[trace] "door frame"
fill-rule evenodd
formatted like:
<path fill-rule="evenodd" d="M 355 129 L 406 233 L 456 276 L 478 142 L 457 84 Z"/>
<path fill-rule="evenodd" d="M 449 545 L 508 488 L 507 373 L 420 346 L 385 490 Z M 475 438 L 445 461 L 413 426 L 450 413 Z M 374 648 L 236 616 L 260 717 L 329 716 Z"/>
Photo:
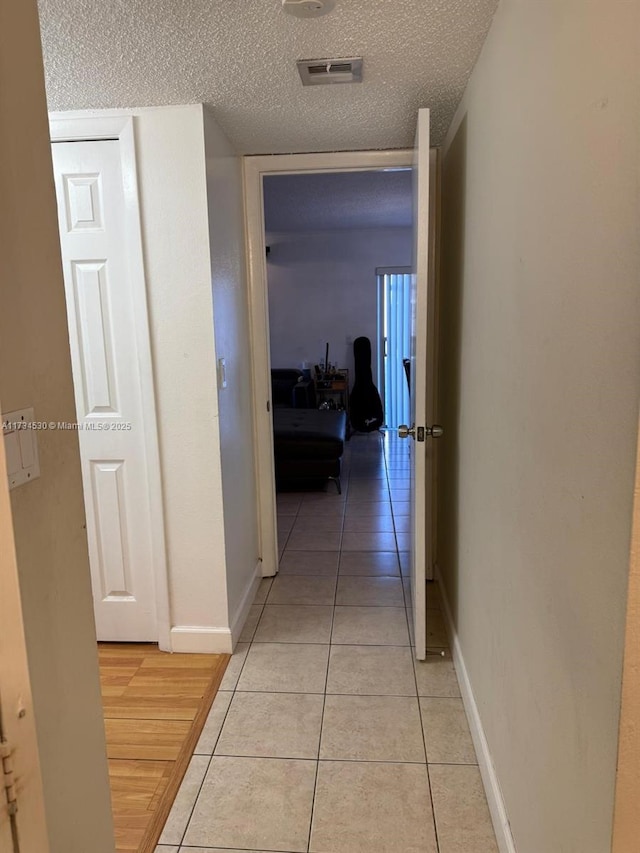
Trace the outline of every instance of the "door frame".
<path fill-rule="evenodd" d="M 245 156 L 243 160 L 243 175 L 245 202 L 247 259 L 249 286 L 250 345 L 254 396 L 254 440 L 258 489 L 259 528 L 263 578 L 277 574 L 279 561 L 273 447 L 273 429 L 271 412 L 270 349 L 265 230 L 263 196 L 263 176 L 289 174 L 350 172 L 412 167 L 413 151 L 409 149 Z"/>
<path fill-rule="evenodd" d="M 0 557 L 0 646 L 3 650 L 0 660 L 0 741 L 7 741 L 12 752 L 18 756 L 16 774 L 18 778 L 17 801 L 17 812 L 10 812 L 4 789 L 0 793 L 0 844 L 10 835 L 20 841 L 25 849 L 50 853 L 47 828 L 43 785 L 31 687 L 31 679 L 27 654 L 11 504 L 10 500 L 4 441 L 0 441 L 0 538 L 3 544 Z"/>
<path fill-rule="evenodd" d="M 145 451 L 148 463 L 152 564 L 158 634 L 157 640 L 161 651 L 171 651 L 171 624 L 165 537 L 164 514 L 155 393 L 149 329 L 149 315 L 146 288 L 135 148 L 134 117 L 124 112 L 92 111 L 90 113 L 76 112 L 49 112 L 50 136 L 51 142 L 66 142 L 114 140 L 119 144 L 124 190 L 126 257 L 131 278 L 135 313 L 136 342 L 139 355 L 138 368 L 142 405 L 146 420 L 142 426 Z M 138 318 L 146 318 L 146 322 L 138 322 Z"/>

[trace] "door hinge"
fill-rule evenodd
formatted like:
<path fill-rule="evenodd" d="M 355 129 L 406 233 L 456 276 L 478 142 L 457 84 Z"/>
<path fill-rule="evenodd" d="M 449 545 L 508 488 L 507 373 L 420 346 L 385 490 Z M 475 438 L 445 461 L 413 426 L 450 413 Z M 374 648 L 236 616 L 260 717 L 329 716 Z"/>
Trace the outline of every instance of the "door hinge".
<path fill-rule="evenodd" d="M 10 815 L 15 815 L 17 811 L 17 797 L 15 783 L 15 778 L 13 764 L 13 749 L 8 741 L 4 740 L 0 742 L 0 757 L 2 764 L 2 777 L 8 809 Z"/>

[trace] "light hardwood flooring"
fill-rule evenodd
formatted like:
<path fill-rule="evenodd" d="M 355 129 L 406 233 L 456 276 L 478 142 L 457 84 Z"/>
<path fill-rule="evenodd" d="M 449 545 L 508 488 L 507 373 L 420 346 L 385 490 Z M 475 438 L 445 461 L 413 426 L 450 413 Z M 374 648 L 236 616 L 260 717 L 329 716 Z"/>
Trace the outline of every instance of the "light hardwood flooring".
<path fill-rule="evenodd" d="M 153 644 L 100 643 L 98 649 L 108 759 L 117 853 L 146 853 L 153 850 L 198 739 L 229 660 L 228 655 L 170 654 L 162 652 Z"/>

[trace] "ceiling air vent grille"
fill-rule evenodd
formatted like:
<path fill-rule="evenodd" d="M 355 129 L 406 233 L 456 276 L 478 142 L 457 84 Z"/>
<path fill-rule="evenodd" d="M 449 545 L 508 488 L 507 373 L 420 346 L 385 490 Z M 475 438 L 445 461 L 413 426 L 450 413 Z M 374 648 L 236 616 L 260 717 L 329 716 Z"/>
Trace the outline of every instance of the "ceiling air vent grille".
<path fill-rule="evenodd" d="M 339 59 L 298 60 L 297 66 L 303 85 L 311 85 L 362 82 L 362 68 L 363 62 L 362 58 L 343 58 Z"/>

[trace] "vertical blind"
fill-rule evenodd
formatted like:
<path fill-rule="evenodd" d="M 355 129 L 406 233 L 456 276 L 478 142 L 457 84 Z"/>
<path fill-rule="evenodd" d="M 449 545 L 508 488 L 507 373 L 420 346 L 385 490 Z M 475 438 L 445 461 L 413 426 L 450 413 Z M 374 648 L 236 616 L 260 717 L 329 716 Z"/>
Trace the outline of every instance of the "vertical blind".
<path fill-rule="evenodd" d="M 409 358 L 411 345 L 411 271 L 383 272 L 379 270 L 377 275 L 380 298 L 379 314 L 382 342 L 382 383 L 384 390 L 385 424 L 388 428 L 395 429 L 402 423 L 409 423 L 410 411 L 409 391 L 402 358 Z"/>

